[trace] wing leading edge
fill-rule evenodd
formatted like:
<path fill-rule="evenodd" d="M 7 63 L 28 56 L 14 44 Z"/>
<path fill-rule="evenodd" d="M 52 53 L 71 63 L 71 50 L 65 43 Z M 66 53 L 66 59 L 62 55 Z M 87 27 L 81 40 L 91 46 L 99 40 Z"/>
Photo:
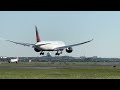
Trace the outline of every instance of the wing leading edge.
<path fill-rule="evenodd" d="M 17 42 L 9 40 L 8 40 L 1 38 L 0 39 L 2 40 L 11 42 L 17 44 L 25 46 L 34 46 L 36 44 L 25 43 Z"/>
<path fill-rule="evenodd" d="M 84 42 L 71 45 L 64 46 L 62 47 L 58 47 L 54 49 L 56 50 L 60 50 L 70 47 L 81 45 L 92 41 L 94 39 Z"/>

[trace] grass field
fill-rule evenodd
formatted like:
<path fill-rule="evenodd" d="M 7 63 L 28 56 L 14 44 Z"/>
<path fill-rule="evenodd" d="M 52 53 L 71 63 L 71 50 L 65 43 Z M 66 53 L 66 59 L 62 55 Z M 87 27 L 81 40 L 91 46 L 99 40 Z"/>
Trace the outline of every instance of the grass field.
<path fill-rule="evenodd" d="M 120 79 L 120 67 L 119 63 L 115 64 L 117 63 L 102 63 L 88 62 L 90 63 L 86 62 L 76 62 L 72 63 L 74 62 L 64 63 L 65 62 L 60 63 L 56 62 L 58 63 L 29 63 L 9 64 L 7 63 L 3 64 L 5 63 L 0 64 L 0 74 L 0 79 Z M 2 67 L 7 67 L 5 66 L 9 67 L 14 66 L 21 66 L 19 67 L 26 66 L 40 66 L 38 67 L 43 66 L 41 67 L 47 66 L 51 66 L 66 67 L 63 69 L 20 69 L 6 68 L 8 69 L 4 68 L 1 68 Z M 116 67 L 114 67 L 112 66 L 116 65 Z"/>

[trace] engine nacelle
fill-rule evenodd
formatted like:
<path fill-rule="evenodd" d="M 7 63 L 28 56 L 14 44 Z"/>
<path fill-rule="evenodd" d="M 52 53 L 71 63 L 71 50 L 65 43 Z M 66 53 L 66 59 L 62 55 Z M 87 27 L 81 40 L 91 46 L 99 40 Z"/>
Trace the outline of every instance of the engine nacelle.
<path fill-rule="evenodd" d="M 74 50 L 70 47 L 68 47 L 67 49 L 66 47 L 66 52 L 69 53 L 70 53 Z"/>
<path fill-rule="evenodd" d="M 41 51 L 35 48 L 33 49 L 37 52 L 39 52 Z"/>

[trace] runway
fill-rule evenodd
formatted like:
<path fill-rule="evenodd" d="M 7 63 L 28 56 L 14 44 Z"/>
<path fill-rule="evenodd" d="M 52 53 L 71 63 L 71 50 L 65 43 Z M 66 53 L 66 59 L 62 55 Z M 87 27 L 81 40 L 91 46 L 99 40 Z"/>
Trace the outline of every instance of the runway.
<path fill-rule="evenodd" d="M 65 69 L 65 67 L 61 67 L 49 66 L 0 66 L 0 69 Z"/>
<path fill-rule="evenodd" d="M 96 66 L 0 66 L 0 69 L 14 69 L 12 70 L 19 69 L 23 69 L 21 70 L 26 69 L 30 69 L 32 70 L 35 69 L 33 70 L 37 69 L 43 70 L 47 69 L 45 70 L 56 69 L 75 69 L 79 68 L 83 69 L 86 68 L 87 69 L 92 68 L 96 68 Z"/>
<path fill-rule="evenodd" d="M 117 69 L 120 65 L 119 66 L 120 63 L 112 63 L 113 62 L 109 63 L 99 63 L 101 62 L 96 63 L 88 64 L 88 61 L 87 63 L 83 63 L 82 65 L 82 63 L 78 63 L 78 62 L 74 64 L 70 63 L 67 64 L 63 63 L 56 63 L 54 64 L 50 63 L 52 64 L 48 63 L 41 63 L 37 62 L 33 63 L 16 63 L 18 64 L 14 63 L 3 63 L 3 61 L 0 65 L 0 69 L 5 69 L 3 70 L 7 69 L 5 70 L 9 69 L 13 70 L 18 69 L 19 70 L 20 69 L 25 70 L 23 69 L 36 70 L 34 69 L 39 70 L 43 70 L 58 69 L 89 69 L 100 68 L 98 67 L 102 68 L 106 67 L 110 68 L 108 67 L 112 68 L 116 68 L 116 67 L 112 67 L 116 65 L 117 66 Z"/>

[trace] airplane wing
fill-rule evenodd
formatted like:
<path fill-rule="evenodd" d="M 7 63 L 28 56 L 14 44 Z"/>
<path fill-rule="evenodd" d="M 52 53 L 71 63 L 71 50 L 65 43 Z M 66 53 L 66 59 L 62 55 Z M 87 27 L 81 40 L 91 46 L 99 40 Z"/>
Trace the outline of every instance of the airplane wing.
<path fill-rule="evenodd" d="M 94 39 L 84 42 L 71 45 L 64 46 L 62 47 L 58 47 L 54 49 L 56 50 L 62 50 L 66 48 L 76 46 L 84 44 L 92 41 Z"/>
<path fill-rule="evenodd" d="M 17 42 L 9 40 L 8 40 L 1 38 L 0 39 L 2 40 L 11 42 L 17 44 L 25 46 L 34 46 L 36 44 L 25 43 Z"/>

